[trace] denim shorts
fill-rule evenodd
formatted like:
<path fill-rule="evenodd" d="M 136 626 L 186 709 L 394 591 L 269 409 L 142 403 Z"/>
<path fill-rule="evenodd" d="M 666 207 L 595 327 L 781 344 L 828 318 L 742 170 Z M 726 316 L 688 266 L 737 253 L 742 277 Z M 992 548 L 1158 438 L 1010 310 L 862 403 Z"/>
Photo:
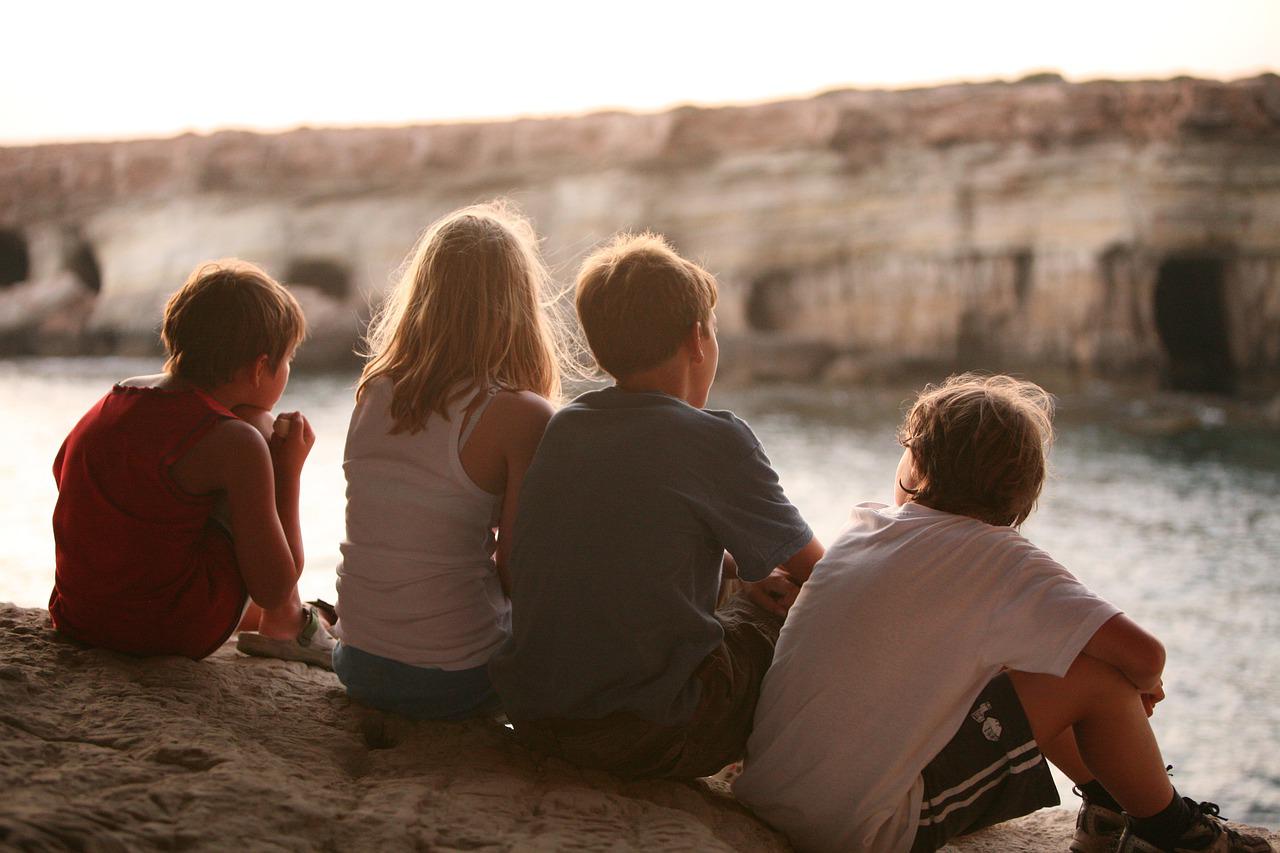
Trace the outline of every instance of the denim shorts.
<path fill-rule="evenodd" d="M 486 666 L 454 671 L 412 665 L 366 652 L 347 644 L 337 643 L 332 656 L 333 668 L 351 698 L 363 704 L 414 719 L 455 720 L 501 711 L 501 704 L 491 685 Z"/>

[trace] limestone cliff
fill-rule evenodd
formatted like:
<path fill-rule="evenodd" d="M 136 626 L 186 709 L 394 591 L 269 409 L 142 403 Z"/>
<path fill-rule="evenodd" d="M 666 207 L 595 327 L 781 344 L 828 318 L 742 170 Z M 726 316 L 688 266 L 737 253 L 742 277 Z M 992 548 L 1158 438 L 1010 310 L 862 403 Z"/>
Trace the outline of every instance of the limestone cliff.
<path fill-rule="evenodd" d="M 1194 80 L 1068 83 L 1046 74 L 1016 83 L 967 84 L 906 91 L 834 91 L 804 100 L 647 114 L 603 113 L 571 118 L 375 129 L 301 130 L 273 135 L 228 132 L 155 141 L 0 148 L 0 323 L 11 349 L 126 349 L 149 346 L 163 298 L 201 259 L 246 256 L 300 287 L 319 330 L 311 354 L 347 350 L 368 307 L 425 223 L 457 205 L 510 194 L 532 215 L 562 282 L 585 250 L 617 229 L 654 228 L 716 272 L 722 284 L 721 324 L 747 372 L 850 376 L 909 363 L 973 367 L 1059 366 L 1080 369 L 1161 372 L 1176 386 L 1224 388 L 1280 367 L 1280 77 L 1270 74 L 1229 83 Z"/>

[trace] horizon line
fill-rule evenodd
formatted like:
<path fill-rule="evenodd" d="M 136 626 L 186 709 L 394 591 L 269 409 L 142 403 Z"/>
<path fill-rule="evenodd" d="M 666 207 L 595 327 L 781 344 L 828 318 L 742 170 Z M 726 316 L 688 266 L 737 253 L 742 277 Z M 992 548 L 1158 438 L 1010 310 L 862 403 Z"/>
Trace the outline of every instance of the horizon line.
<path fill-rule="evenodd" d="M 334 131 L 414 128 L 445 125 L 496 124 L 523 121 L 551 121 L 619 113 L 638 116 L 657 115 L 682 109 L 710 109 L 748 107 L 808 100 L 840 92 L 905 92 L 961 86 L 985 86 L 1054 83 L 1068 84 L 1169 82 L 1182 79 L 1228 84 L 1278 74 L 1277 68 L 1261 66 L 1228 76 L 1203 75 L 1185 71 L 1136 75 L 1069 75 L 1053 68 L 1031 69 L 1015 77 L 971 78 L 954 78 L 904 83 L 900 85 L 839 83 L 805 92 L 773 95 L 755 99 L 719 101 L 676 100 L 657 107 L 641 107 L 601 104 L 574 111 L 531 112 L 500 115 L 461 116 L 350 123 L 336 122 L 300 123 L 274 126 L 228 124 L 113 136 L 95 134 L 40 137 L 0 137 L 0 148 L 29 148 L 65 145 L 84 145 L 173 140 L 187 136 L 211 137 L 223 133 L 245 133 L 267 136 L 303 131 Z"/>

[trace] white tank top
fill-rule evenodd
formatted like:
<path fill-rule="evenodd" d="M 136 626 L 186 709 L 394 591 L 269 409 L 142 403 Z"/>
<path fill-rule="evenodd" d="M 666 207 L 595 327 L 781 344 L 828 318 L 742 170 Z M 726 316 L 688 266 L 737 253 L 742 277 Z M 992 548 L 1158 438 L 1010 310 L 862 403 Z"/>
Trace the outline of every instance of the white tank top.
<path fill-rule="evenodd" d="M 501 496 L 482 491 L 465 473 L 458 453 L 498 389 L 485 389 L 461 396 L 449 409 L 448 421 L 433 413 L 421 432 L 391 434 L 391 380 L 383 378 L 369 384 L 352 414 L 343 463 L 347 483 L 346 536 L 340 547 L 343 558 L 337 570 L 339 630 L 343 642 L 367 652 L 413 665 L 458 671 L 482 665 L 510 633 L 510 607 L 500 585 L 493 559 Z M 464 410 L 481 394 L 485 395 L 463 431 Z"/>

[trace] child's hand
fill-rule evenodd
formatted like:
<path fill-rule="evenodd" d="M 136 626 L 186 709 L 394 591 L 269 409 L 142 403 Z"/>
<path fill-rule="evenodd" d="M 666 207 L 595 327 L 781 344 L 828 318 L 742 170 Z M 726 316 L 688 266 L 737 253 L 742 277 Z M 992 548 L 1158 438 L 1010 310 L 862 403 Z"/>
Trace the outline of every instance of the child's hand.
<path fill-rule="evenodd" d="M 299 475 L 307 457 L 315 441 L 315 434 L 306 418 L 298 411 L 281 414 L 276 419 L 269 444 L 277 472 L 295 477 Z"/>
<path fill-rule="evenodd" d="M 758 582 L 752 583 L 743 582 L 744 591 L 748 599 L 772 613 L 785 617 L 801 589 L 782 568 L 775 568 L 770 575 Z"/>

